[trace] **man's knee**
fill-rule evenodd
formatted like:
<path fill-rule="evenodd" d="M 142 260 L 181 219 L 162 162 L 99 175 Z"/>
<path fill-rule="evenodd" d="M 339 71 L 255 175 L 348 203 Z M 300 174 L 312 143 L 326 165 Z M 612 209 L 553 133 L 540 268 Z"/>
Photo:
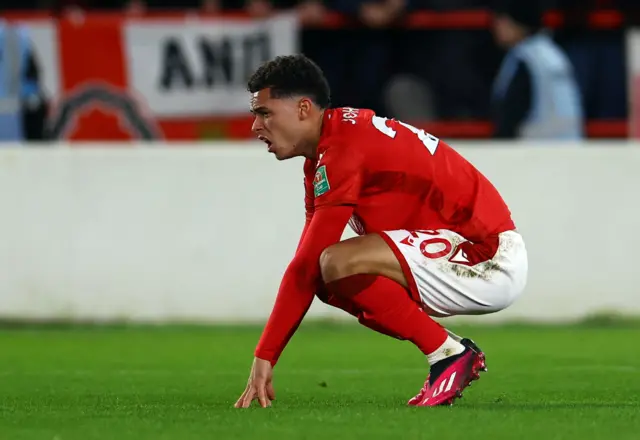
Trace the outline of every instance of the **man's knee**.
<path fill-rule="evenodd" d="M 333 281 L 340 278 L 341 268 L 341 262 L 340 251 L 335 244 L 324 249 L 320 256 L 319 263 L 323 281 L 326 283 Z"/>
<path fill-rule="evenodd" d="M 355 255 L 351 252 L 345 252 L 339 244 L 328 246 L 323 252 L 322 251 L 319 261 L 322 277 L 324 282 L 327 283 L 353 275 L 359 273 L 358 268 L 357 255 Z"/>
<path fill-rule="evenodd" d="M 323 281 L 327 283 L 355 275 L 378 275 L 387 277 L 407 287 L 406 281 L 399 262 L 391 249 L 380 236 L 374 235 L 352 238 L 327 247 L 321 254 L 319 261 Z"/>

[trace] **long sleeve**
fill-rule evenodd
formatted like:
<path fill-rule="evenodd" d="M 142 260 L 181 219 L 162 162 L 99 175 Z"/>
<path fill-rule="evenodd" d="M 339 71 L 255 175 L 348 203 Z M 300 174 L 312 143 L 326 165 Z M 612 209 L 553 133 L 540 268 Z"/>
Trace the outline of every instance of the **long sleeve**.
<path fill-rule="evenodd" d="M 255 351 L 255 356 L 262 359 L 269 360 L 274 366 L 286 345 L 297 329 L 312 303 L 318 283 L 321 282 L 319 258 L 323 250 L 329 246 L 339 241 L 353 211 L 353 206 L 342 206 L 325 207 L 316 210 L 309 224 L 305 229 L 298 251 L 286 270 L 278 292 L 274 307 Z"/>
<path fill-rule="evenodd" d="M 304 195 L 305 217 L 305 222 L 303 230 L 301 234 L 300 238 L 296 252 L 296 254 L 301 247 L 305 236 L 308 230 L 315 211 L 314 200 L 314 193 L 313 184 L 310 180 L 305 177 L 304 182 Z M 305 164 L 305 172 L 309 172 L 310 170 L 315 164 L 308 160 Z"/>

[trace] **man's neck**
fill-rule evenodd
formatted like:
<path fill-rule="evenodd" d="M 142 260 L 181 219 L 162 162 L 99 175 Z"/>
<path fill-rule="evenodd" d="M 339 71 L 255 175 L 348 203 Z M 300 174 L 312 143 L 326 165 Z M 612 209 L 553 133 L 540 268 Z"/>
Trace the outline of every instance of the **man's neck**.
<path fill-rule="evenodd" d="M 319 112 L 316 127 L 317 127 L 314 133 L 307 142 L 305 146 L 305 152 L 303 156 L 311 160 L 316 160 L 318 156 L 318 148 L 322 134 L 324 122 L 324 110 Z"/>

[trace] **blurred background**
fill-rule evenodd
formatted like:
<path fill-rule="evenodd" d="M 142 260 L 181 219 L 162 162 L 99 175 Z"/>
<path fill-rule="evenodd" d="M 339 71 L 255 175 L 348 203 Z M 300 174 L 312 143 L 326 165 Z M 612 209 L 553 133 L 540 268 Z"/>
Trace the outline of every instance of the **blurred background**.
<path fill-rule="evenodd" d="M 245 80 L 256 66 L 276 55 L 303 51 L 325 70 L 332 89 L 334 106 L 370 107 L 380 114 L 406 120 L 446 138 L 625 138 L 633 135 L 633 97 L 637 94 L 633 74 L 638 42 L 632 27 L 639 23 L 640 9 L 633 0 L 305 0 L 186 0 L 4 0 L 0 9 L 3 19 L 0 24 L 3 111 L 2 139 L 104 141 L 108 140 L 141 139 L 192 140 L 250 137 Z"/>
<path fill-rule="evenodd" d="M 638 273 L 640 181 L 640 11 L 636 0 L 389 0 L 1 0 L 0 5 L 0 403 L 0 439 L 205 439 L 262 439 L 422 438 L 433 433 L 443 440 L 473 435 L 493 439 L 605 439 L 636 440 L 640 430 L 639 331 L 640 301 Z M 316 301 L 276 367 L 277 411 L 239 416 L 230 408 L 243 390 L 255 347 L 305 222 L 301 158 L 278 163 L 252 135 L 246 79 L 264 60 L 303 51 L 324 69 L 332 88 L 334 106 L 366 107 L 429 131 L 449 143 L 493 182 L 506 201 L 529 252 L 529 279 L 524 294 L 509 309 L 490 315 L 447 319 L 442 324 L 475 341 L 487 352 L 490 373 L 460 403 L 473 411 L 438 412 L 437 418 L 399 409 L 422 386 L 426 372 L 425 357 L 411 346 L 358 327 L 350 315 Z"/>

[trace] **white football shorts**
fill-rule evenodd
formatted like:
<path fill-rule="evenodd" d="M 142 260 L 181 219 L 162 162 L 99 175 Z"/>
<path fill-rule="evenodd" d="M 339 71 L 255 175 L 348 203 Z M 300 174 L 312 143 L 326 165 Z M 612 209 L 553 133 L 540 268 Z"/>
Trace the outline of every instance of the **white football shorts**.
<path fill-rule="evenodd" d="M 494 241 L 493 245 L 471 243 L 458 234 L 449 230 L 440 229 L 431 231 L 412 231 L 406 230 L 386 231 L 380 235 L 389 245 L 399 260 L 413 296 L 420 299 L 427 312 L 436 317 L 443 317 L 459 315 L 479 315 L 497 312 L 511 305 L 522 293 L 526 285 L 528 269 L 527 251 L 522 237 L 517 231 L 507 231 L 500 234 Z"/>

